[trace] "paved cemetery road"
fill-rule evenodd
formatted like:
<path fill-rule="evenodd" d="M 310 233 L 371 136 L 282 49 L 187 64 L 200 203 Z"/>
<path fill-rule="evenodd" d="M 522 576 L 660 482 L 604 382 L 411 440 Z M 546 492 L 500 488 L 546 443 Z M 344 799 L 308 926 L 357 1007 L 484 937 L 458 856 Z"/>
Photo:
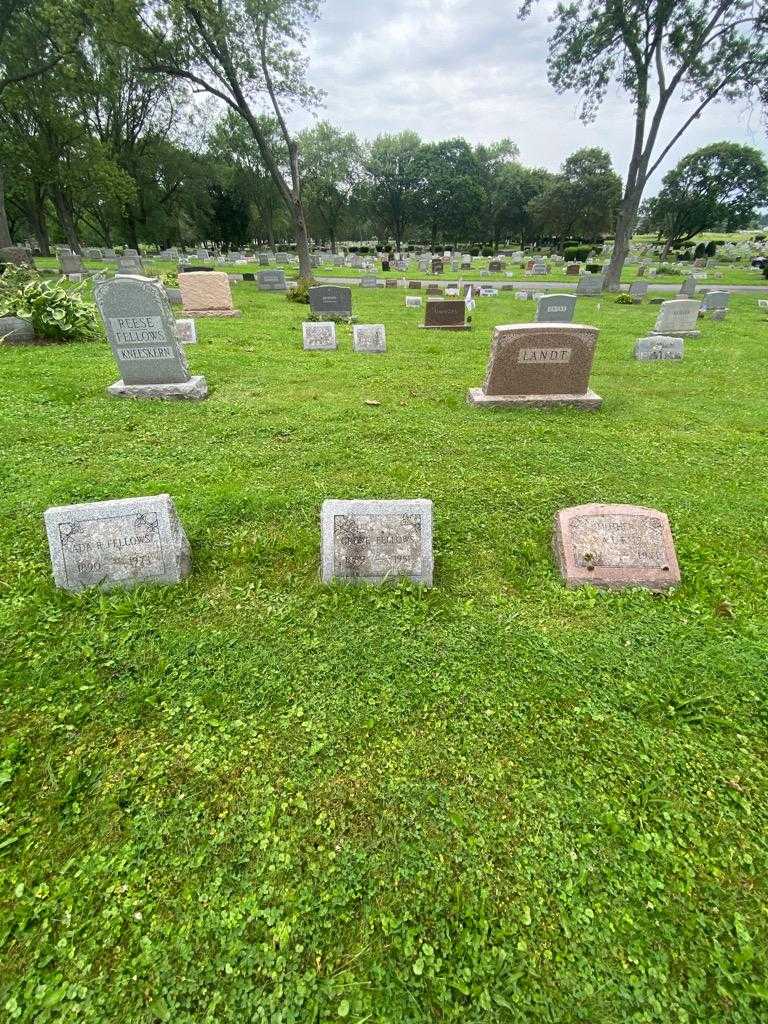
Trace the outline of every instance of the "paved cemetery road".
<path fill-rule="evenodd" d="M 485 279 L 466 281 L 461 280 L 463 285 L 471 284 L 480 287 L 510 288 L 516 290 L 529 290 L 562 292 L 576 290 L 576 283 L 566 282 L 517 281 Z M 768 285 L 730 285 L 707 281 L 697 283 L 697 292 L 701 293 L 704 289 L 739 293 L 768 294 Z M 674 294 L 680 292 L 680 283 L 655 283 L 653 278 L 639 278 L 638 280 L 647 282 L 650 290 Z M 353 286 L 360 283 L 361 278 L 315 276 L 317 283 Z M 433 278 L 420 280 L 422 287 L 432 284 L 445 285 L 455 282 L 460 279 L 446 276 L 443 280 Z M 630 284 L 622 283 L 622 289 L 628 291 Z M 420 279 L 415 277 L 405 277 L 404 280 L 411 281 Z"/>

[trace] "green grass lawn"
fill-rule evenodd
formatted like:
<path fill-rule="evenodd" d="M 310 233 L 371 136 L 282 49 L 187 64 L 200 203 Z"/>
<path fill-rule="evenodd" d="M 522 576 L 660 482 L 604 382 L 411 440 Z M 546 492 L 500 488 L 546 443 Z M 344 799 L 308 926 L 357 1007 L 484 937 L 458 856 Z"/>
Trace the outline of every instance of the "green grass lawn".
<path fill-rule="evenodd" d="M 452 273 L 449 267 L 442 276 L 420 271 L 417 263 L 407 271 L 381 271 L 378 260 L 376 271 L 361 271 L 348 267 L 325 266 L 315 269 L 314 273 L 320 278 L 360 278 L 367 276 L 396 280 L 403 279 L 429 280 L 442 283 L 459 280 L 493 283 L 509 283 L 514 280 L 535 286 L 542 283 L 565 282 L 574 285 L 577 279 L 566 275 L 564 267 L 560 269 L 553 267 L 548 275 L 527 276 L 524 271 L 510 261 L 507 262 L 509 276 L 505 274 L 480 274 L 481 266 L 487 266 L 487 261 L 475 265 L 474 270 Z M 717 269 L 706 269 L 707 279 L 700 282 L 698 287 L 711 289 L 723 285 L 746 285 L 768 288 L 768 282 L 759 271 L 751 270 L 746 266 L 724 264 Z M 288 279 L 297 277 L 296 266 L 283 266 L 272 264 L 270 268 L 260 267 L 256 264 L 241 265 L 227 264 L 219 266 L 215 261 L 208 261 L 204 264 L 229 273 L 256 272 L 266 269 L 283 269 Z M 654 284 L 681 284 L 689 274 L 701 272 L 688 266 L 678 274 L 660 274 L 644 278 L 652 288 Z M 153 273 L 176 271 L 177 264 L 145 258 L 145 268 Z M 91 270 L 114 270 L 116 265 L 85 260 L 84 265 Z M 622 282 L 629 283 L 637 278 L 637 266 L 628 266 L 622 272 Z M 57 269 L 56 258 L 38 258 L 35 263 L 42 269 Z M 188 269 L 194 270 L 196 264 L 192 263 Z"/>
<path fill-rule="evenodd" d="M 0 494 L 2 688 L 0 694 L 0 1004 L 8 1021 L 104 1024 L 281 1024 L 340 1021 L 400 1024 L 764 1022 L 768 1016 L 768 670 L 768 336 L 755 297 L 734 296 L 726 322 L 705 322 L 680 364 L 633 362 L 632 345 L 653 323 L 659 307 L 579 299 L 576 320 L 601 327 L 592 385 L 605 400 L 602 412 L 476 410 L 465 403 L 466 388 L 482 383 L 493 324 L 532 319 L 534 306 L 507 295 L 479 301 L 472 333 L 422 332 L 401 291 L 354 291 L 359 321 L 387 324 L 386 356 L 353 355 L 346 325 L 336 353 L 301 351 L 302 308 L 244 284 L 233 287 L 242 320 L 200 320 L 190 367 L 209 379 L 208 402 L 172 404 L 109 400 L 104 390 L 118 375 L 107 344 L 0 350 L 4 485 Z M 53 588 L 42 516 L 49 505 L 170 492 L 193 546 L 194 572 L 181 586 L 73 596 Z M 662 509 L 671 519 L 684 581 L 675 593 L 567 591 L 555 570 L 550 545 L 555 510 L 591 501 L 639 503 Z M 427 497 L 435 502 L 435 588 L 320 586 L 319 506 L 328 497 Z"/>

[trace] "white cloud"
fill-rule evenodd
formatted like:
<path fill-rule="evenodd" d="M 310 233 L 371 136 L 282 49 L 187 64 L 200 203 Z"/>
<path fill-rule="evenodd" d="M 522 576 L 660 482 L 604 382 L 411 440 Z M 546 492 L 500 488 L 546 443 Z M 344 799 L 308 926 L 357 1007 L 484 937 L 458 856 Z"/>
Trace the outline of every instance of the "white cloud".
<path fill-rule="evenodd" d="M 572 151 L 585 146 L 601 146 L 609 151 L 620 174 L 626 173 L 632 137 L 632 113 L 629 100 L 617 90 L 608 96 L 595 123 L 586 126 L 579 121 L 576 94 L 557 95 L 546 79 L 549 0 L 538 7 L 527 21 L 518 21 L 516 0 L 479 4 L 474 0 L 324 0 L 320 20 L 312 29 L 308 48 L 310 81 L 327 92 L 325 105 L 318 115 L 369 140 L 380 133 L 413 129 L 428 141 L 460 135 L 475 143 L 510 137 L 519 145 L 524 163 L 556 169 Z M 765 134 L 757 114 L 748 115 L 729 103 L 712 106 L 686 133 L 661 168 L 661 173 L 693 149 L 722 138 L 765 148 Z M 666 139 L 687 116 L 685 104 L 676 103 L 668 113 Z M 299 110 L 291 116 L 295 127 L 304 127 L 312 118 Z M 658 185 L 660 174 L 648 186 L 651 193 Z"/>

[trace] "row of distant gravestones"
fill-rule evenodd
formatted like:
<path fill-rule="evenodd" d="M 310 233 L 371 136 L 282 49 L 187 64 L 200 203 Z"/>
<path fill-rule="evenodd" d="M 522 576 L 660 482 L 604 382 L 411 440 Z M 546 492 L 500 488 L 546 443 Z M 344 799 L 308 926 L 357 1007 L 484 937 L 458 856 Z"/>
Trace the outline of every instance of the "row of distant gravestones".
<path fill-rule="evenodd" d="M 159 495 L 47 509 L 45 519 L 55 579 L 59 586 L 75 591 L 94 586 L 109 587 L 154 582 L 178 582 L 191 571 L 190 547 L 169 495 Z M 557 514 L 553 542 L 559 570 L 569 587 L 588 583 L 611 588 L 638 586 L 660 591 L 676 585 L 680 578 L 668 517 L 655 510 L 629 506 L 591 505 L 562 510 Z M 588 386 L 598 333 L 595 327 L 550 321 L 495 328 L 485 384 L 469 392 L 469 402 L 479 406 L 519 407 L 565 405 L 597 410 L 603 401 Z M 423 499 L 403 501 L 325 501 L 321 516 L 322 579 L 377 583 L 402 577 L 428 585 L 433 583 L 432 502 Z M 129 277 L 97 282 L 95 297 L 123 377 L 108 393 L 125 397 L 203 398 L 208 391 L 203 378 L 190 377 L 167 298 L 156 282 Z M 696 325 L 699 303 L 687 299 L 663 303 L 660 320 L 672 318 L 681 332 Z M 383 325 L 365 325 L 366 329 L 383 330 Z"/>

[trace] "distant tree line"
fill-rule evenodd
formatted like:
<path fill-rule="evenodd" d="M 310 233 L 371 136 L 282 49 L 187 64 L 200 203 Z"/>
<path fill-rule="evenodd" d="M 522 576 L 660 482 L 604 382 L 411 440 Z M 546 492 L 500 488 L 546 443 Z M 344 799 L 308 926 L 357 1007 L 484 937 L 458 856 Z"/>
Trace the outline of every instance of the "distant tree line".
<path fill-rule="evenodd" d="M 671 247 L 709 227 L 741 226 L 766 199 L 760 161 L 723 143 L 691 155 L 665 178 L 661 194 L 640 208 L 647 179 L 692 122 L 715 99 L 749 97 L 768 68 L 768 19 L 764 5 L 702 3 L 692 15 L 685 5 L 577 2 L 557 8 L 548 62 L 550 80 L 557 90 L 576 89 L 584 98 L 584 118 L 593 116 L 612 77 L 628 92 L 635 106 L 635 140 L 626 182 L 621 183 L 605 151 L 591 147 L 572 154 L 557 173 L 524 166 L 512 140 L 474 147 L 462 138 L 427 143 L 410 131 L 366 141 L 320 120 L 299 135 L 291 131 L 285 111 L 295 105 L 314 110 L 323 97 L 306 81 L 305 43 L 321 0 L 4 0 L 0 7 L 0 247 L 21 236 L 33 235 L 43 254 L 60 239 L 79 251 L 82 243 L 177 244 L 210 241 L 227 248 L 257 241 L 272 245 L 294 240 L 302 277 L 310 277 L 309 238 L 335 246 L 341 238 L 424 242 L 434 248 L 475 242 L 491 248 L 540 240 L 562 247 L 568 240 L 596 241 L 607 234 L 617 239 L 606 283 L 616 285 L 638 217 Z M 694 114 L 663 145 L 657 141 L 673 97 L 686 91 L 700 102 Z M 717 179 L 737 182 L 735 190 L 714 186 Z"/>

